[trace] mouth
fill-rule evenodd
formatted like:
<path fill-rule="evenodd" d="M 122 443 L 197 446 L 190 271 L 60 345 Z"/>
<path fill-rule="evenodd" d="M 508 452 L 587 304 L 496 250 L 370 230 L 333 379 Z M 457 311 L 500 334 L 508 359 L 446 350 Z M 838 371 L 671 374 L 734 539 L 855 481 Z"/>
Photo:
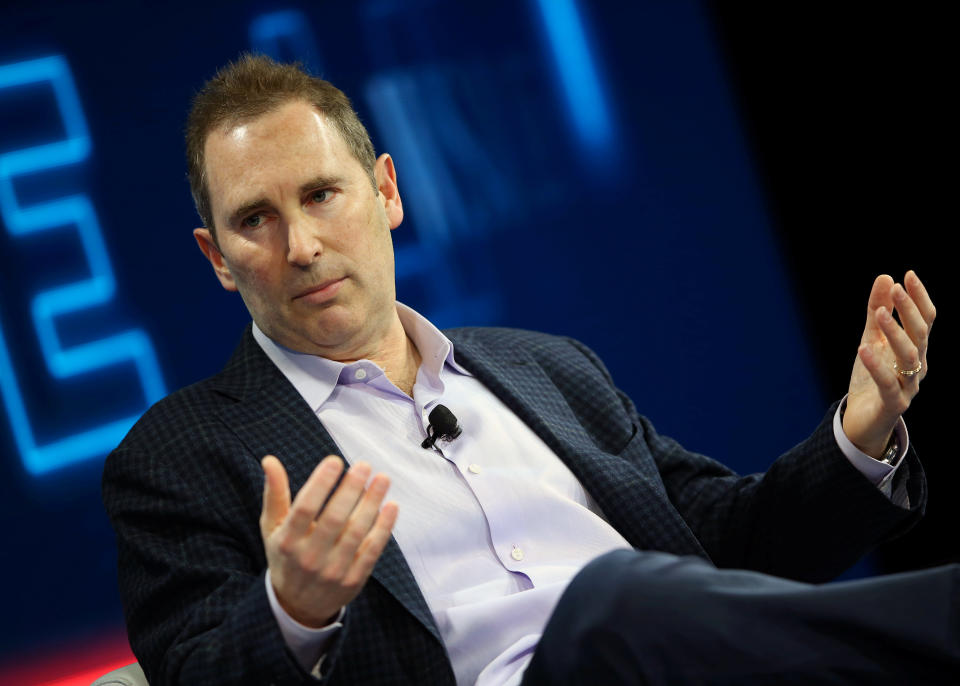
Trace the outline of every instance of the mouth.
<path fill-rule="evenodd" d="M 347 277 L 343 277 L 336 279 L 331 279 L 309 287 L 301 291 L 293 296 L 292 300 L 301 302 L 316 303 L 324 302 L 335 296 L 340 289 Z"/>

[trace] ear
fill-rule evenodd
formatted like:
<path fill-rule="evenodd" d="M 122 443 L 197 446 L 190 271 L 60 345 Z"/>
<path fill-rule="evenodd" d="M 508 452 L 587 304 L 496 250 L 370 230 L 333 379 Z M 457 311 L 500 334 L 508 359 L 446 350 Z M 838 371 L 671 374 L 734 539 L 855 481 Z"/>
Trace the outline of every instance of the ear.
<path fill-rule="evenodd" d="M 228 291 L 238 291 L 232 275 L 223 255 L 213 238 L 211 232 L 206 228 L 201 227 L 194 229 L 193 234 L 201 251 L 212 265 L 216 275 L 224 289 Z"/>
<path fill-rule="evenodd" d="M 403 217 L 402 203 L 398 189 L 396 172 L 393 161 L 389 154 L 384 153 L 376 160 L 374 172 L 380 197 L 391 229 L 397 228 L 402 221 Z"/>

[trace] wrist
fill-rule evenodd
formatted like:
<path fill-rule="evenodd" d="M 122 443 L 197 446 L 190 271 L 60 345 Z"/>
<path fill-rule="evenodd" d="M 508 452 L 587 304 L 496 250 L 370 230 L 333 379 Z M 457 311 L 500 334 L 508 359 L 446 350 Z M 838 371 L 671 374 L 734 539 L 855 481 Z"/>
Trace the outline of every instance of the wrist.
<path fill-rule="evenodd" d="M 286 622 L 288 626 L 294 626 L 303 631 L 313 632 L 327 628 L 341 621 L 344 609 L 343 607 L 336 609 L 328 619 L 317 619 L 300 612 L 289 603 L 283 599 L 272 581 L 270 570 L 267 568 L 264 579 L 268 601 L 277 619 Z"/>
<path fill-rule="evenodd" d="M 885 440 L 876 442 L 865 443 L 861 443 L 852 439 L 851 440 L 854 446 L 873 459 L 884 462 L 887 457 L 891 447 L 893 447 L 893 458 L 895 458 L 899 449 L 896 438 L 892 433 Z"/>
<path fill-rule="evenodd" d="M 897 435 L 893 427 L 883 435 L 872 438 L 851 429 L 846 413 L 847 407 L 846 397 L 839 408 L 840 423 L 843 433 L 855 448 L 873 459 L 880 461 L 885 461 L 892 446 L 895 448 L 892 459 L 895 459 L 900 446 Z"/>
<path fill-rule="evenodd" d="M 301 626 L 308 629 L 320 629 L 328 627 L 336 622 L 340 614 L 339 609 L 329 615 L 304 613 L 293 607 L 285 601 L 277 594 L 277 601 L 281 608 L 287 615 L 292 620 Z"/>

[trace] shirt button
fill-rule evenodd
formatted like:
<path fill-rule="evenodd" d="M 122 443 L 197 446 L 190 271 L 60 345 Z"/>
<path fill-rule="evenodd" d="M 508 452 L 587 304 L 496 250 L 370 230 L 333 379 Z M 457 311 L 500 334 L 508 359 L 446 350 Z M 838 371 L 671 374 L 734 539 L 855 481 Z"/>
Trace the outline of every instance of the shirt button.
<path fill-rule="evenodd" d="M 511 556 L 514 560 L 519 561 L 523 560 L 524 556 L 523 552 L 518 546 L 514 545 L 511 554 Z"/>
<path fill-rule="evenodd" d="M 355 372 L 355 377 L 357 380 L 361 380 L 365 378 L 366 378 L 367 374 L 366 370 L 362 369 L 357 369 Z"/>
<path fill-rule="evenodd" d="M 473 474 L 479 474 L 481 473 L 481 469 L 479 465 L 475 464 L 470 464 L 468 467 L 468 471 L 472 473 Z"/>

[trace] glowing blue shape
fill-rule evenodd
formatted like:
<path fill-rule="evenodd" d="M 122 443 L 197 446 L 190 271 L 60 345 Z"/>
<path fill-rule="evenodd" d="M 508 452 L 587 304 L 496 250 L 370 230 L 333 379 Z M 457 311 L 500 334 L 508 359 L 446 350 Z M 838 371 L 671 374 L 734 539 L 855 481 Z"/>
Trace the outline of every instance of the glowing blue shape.
<path fill-rule="evenodd" d="M 134 363 L 148 405 L 161 398 L 166 392 L 151 340 L 142 329 L 133 329 L 102 339 L 67 348 L 61 345 L 54 320 L 58 316 L 105 304 L 115 296 L 115 280 L 95 209 L 85 194 L 79 194 L 23 207 L 18 202 L 13 183 L 14 177 L 79 163 L 88 157 L 91 147 L 87 126 L 68 64 L 62 56 L 56 55 L 28 61 L 0 66 L 0 90 L 35 84 L 50 83 L 67 134 L 63 140 L 0 154 L 0 213 L 9 232 L 16 236 L 75 227 L 91 274 L 88 279 L 52 288 L 34 295 L 31 305 L 32 318 L 47 368 L 55 378 L 65 379 L 128 361 Z M 5 335 L 0 324 L 0 388 L 18 449 L 25 466 L 31 474 L 39 475 L 78 461 L 102 455 L 115 447 L 139 416 L 139 412 L 41 445 L 37 442 L 8 350 Z"/>
<path fill-rule="evenodd" d="M 497 294 L 492 291 L 465 296 L 456 276 L 458 255 L 454 252 L 457 240 L 470 233 L 479 234 L 489 226 L 490 219 L 476 210 L 471 213 L 454 181 L 454 155 L 462 167 L 468 168 L 492 189 L 490 203 L 499 203 L 507 212 L 510 195 L 501 176 L 470 130 L 455 102 L 451 86 L 442 72 L 429 68 L 399 69 L 378 75 L 367 84 L 365 94 L 376 124 L 402 172 L 406 197 L 413 198 L 411 205 L 417 208 L 414 224 L 417 242 L 395 248 L 396 281 L 416 278 L 423 279 L 425 296 L 429 302 L 428 317 L 439 326 L 451 326 L 495 320 L 499 307 Z"/>
<path fill-rule="evenodd" d="M 375 77 L 367 85 L 366 94 L 377 127 L 389 145 L 405 177 L 406 194 L 413 198 L 412 206 L 417 207 L 418 219 L 415 226 L 420 242 L 426 246 L 438 241 L 444 244 L 452 243 L 451 212 L 455 212 L 460 205 L 445 200 L 445 184 L 441 180 L 448 178 L 448 171 L 433 141 L 431 122 L 419 109 L 418 91 L 411 75 L 400 70 Z"/>
<path fill-rule="evenodd" d="M 609 148 L 613 141 L 613 129 L 610 116 L 578 11 L 574 0 L 536 0 L 544 21 L 544 25 L 568 108 L 581 141 L 589 147 L 600 149 Z"/>
<path fill-rule="evenodd" d="M 249 41 L 254 51 L 262 53 L 282 62 L 285 58 L 281 49 L 281 40 L 288 42 L 291 48 L 291 55 L 300 61 L 313 73 L 319 73 L 319 57 L 315 41 L 306 16 L 300 11 L 291 9 L 272 12 L 258 16 L 251 23 L 249 29 Z"/>

